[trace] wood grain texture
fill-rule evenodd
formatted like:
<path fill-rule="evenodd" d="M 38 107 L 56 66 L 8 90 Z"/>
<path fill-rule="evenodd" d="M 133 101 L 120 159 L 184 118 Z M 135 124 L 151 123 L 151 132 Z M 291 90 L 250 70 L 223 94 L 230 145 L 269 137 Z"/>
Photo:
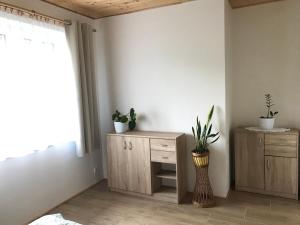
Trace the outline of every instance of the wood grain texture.
<path fill-rule="evenodd" d="M 176 171 L 160 170 L 156 175 L 156 177 L 161 178 L 163 178 L 175 180 L 177 179 L 176 172 Z"/>
<path fill-rule="evenodd" d="M 107 139 L 107 152 L 108 168 L 109 186 L 113 188 L 117 188 L 121 189 L 126 190 L 128 189 L 127 176 L 128 172 L 127 161 L 126 162 L 127 156 L 127 152 L 126 148 L 125 143 L 126 140 L 122 137 L 118 136 L 108 136 Z"/>
<path fill-rule="evenodd" d="M 145 132 L 138 131 L 134 132 L 129 132 L 121 134 L 107 134 L 108 166 L 108 184 L 111 190 L 134 195 L 146 197 L 147 194 L 149 198 L 178 203 L 183 199 L 186 194 L 186 158 L 185 135 L 181 133 L 155 132 Z M 174 165 L 175 171 L 163 171 L 163 164 Z M 167 184 L 175 187 L 164 187 Z M 169 180 L 174 182 L 169 184 Z"/>
<path fill-rule="evenodd" d="M 193 0 L 96 0 L 92 1 L 88 0 L 68 0 L 70 1 L 62 0 L 42 0 L 42 1 L 64 8 L 85 16 L 95 19 L 111 16 L 125 14 L 138 11 L 165 6 L 183 3 Z"/>
<path fill-rule="evenodd" d="M 90 225 L 188 225 L 284 225 L 293 225 L 300 224 L 300 210 L 298 201 L 252 193 L 231 191 L 226 199 L 216 198 L 217 202 L 216 208 L 204 209 L 195 208 L 187 198 L 186 204 L 177 205 L 159 201 L 154 201 L 150 199 L 131 196 L 108 191 L 105 181 L 54 209 L 48 214 L 60 213 L 67 219 L 83 224 Z"/>
<path fill-rule="evenodd" d="M 152 138 L 151 140 L 150 138 L 150 146 L 151 150 L 155 150 L 168 151 L 176 151 L 176 144 L 175 140 L 169 139 L 170 140 L 164 139 L 156 139 Z"/>
<path fill-rule="evenodd" d="M 269 132 L 251 132 L 245 129 L 237 129 L 235 133 L 235 147 L 236 179 L 236 190 L 241 190 L 284 197 L 289 198 L 298 199 L 298 153 L 299 131 L 294 129 L 288 132 L 273 133 Z M 248 175 L 251 169 L 252 169 L 251 173 L 256 172 L 261 183 L 262 180 L 260 175 L 263 174 L 264 188 L 259 187 L 251 177 L 255 174 Z M 260 155 L 263 151 L 265 156 Z M 255 135 L 259 138 L 255 140 Z M 248 166 L 252 164 L 252 168 Z M 258 172 L 257 168 L 260 168 Z"/>
<path fill-rule="evenodd" d="M 235 161 L 236 165 L 235 166 L 236 188 L 243 187 L 248 187 L 258 189 L 264 189 L 264 134 L 260 133 L 252 132 L 235 132 Z"/>
<path fill-rule="evenodd" d="M 296 134 L 292 135 L 282 134 L 275 133 L 273 134 L 265 134 L 265 144 L 268 145 L 275 145 L 292 146 L 297 146 L 297 136 Z"/>
<path fill-rule="evenodd" d="M 169 140 L 171 139 L 175 139 L 185 134 L 183 133 L 169 132 L 165 132 L 147 131 L 130 131 L 128 132 L 122 133 L 116 134 L 118 133 L 110 133 L 107 135 L 112 136 L 120 136 L 125 137 L 123 136 L 136 137 L 143 137 L 150 138 L 165 139 Z"/>
<path fill-rule="evenodd" d="M 277 192 L 278 194 L 282 193 L 285 194 L 289 194 L 297 196 L 298 193 L 297 160 L 298 159 L 294 158 L 277 157 L 271 156 L 266 156 L 265 159 L 265 183 L 266 191 Z"/>
<path fill-rule="evenodd" d="M 135 138 L 116 136 L 109 136 L 107 141 L 108 145 L 108 169 L 109 185 L 111 188 L 115 188 L 123 190 L 137 192 L 145 194 L 151 194 L 151 175 L 150 158 L 150 154 L 149 139 L 145 138 Z"/>
<path fill-rule="evenodd" d="M 177 196 L 177 189 L 173 187 L 163 186 L 161 186 L 157 191 L 153 193 L 153 199 L 160 200 L 158 201 L 163 201 L 175 203 L 179 203 Z"/>
<path fill-rule="evenodd" d="M 176 169 L 177 173 L 176 172 L 177 178 L 176 182 L 177 188 L 178 202 L 182 202 L 186 195 L 187 191 L 187 167 L 186 163 L 187 159 L 186 144 L 186 136 L 184 135 L 182 135 L 176 139 L 177 159 Z"/>
<path fill-rule="evenodd" d="M 269 3 L 273 2 L 282 1 L 284 0 L 229 0 L 230 4 L 231 4 L 232 8 L 238 8 L 250 6 L 261 4 Z"/>
<path fill-rule="evenodd" d="M 127 151 L 128 155 L 127 161 L 128 171 L 128 191 L 131 191 L 149 195 L 152 193 L 151 188 L 151 175 L 150 154 L 149 139 L 145 138 L 130 138 L 126 137 L 128 145 Z"/>
<path fill-rule="evenodd" d="M 176 164 L 176 152 L 167 151 L 163 151 L 151 150 L 151 161 L 154 162 L 169 163 Z"/>
<path fill-rule="evenodd" d="M 286 157 L 297 157 L 297 148 L 296 146 L 292 146 L 274 145 L 265 145 L 265 155 L 277 156 Z"/>
<path fill-rule="evenodd" d="M 156 176 L 161 170 L 161 163 L 155 162 L 151 162 L 151 173 L 152 181 L 151 179 L 152 185 L 152 193 L 156 192 L 159 189 L 161 185 L 161 178 L 160 178 Z"/>

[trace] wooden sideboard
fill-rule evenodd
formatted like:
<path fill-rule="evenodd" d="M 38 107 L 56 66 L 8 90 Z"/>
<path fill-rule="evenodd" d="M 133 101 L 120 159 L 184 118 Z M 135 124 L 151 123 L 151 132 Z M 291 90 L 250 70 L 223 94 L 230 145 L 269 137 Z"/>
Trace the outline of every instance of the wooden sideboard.
<path fill-rule="evenodd" d="M 112 133 L 107 135 L 108 167 L 108 183 L 110 190 L 147 197 L 170 202 L 179 203 L 184 197 L 186 193 L 186 167 L 185 134 L 179 133 L 153 132 L 135 131 L 118 134 Z"/>
<path fill-rule="evenodd" d="M 289 198 L 298 199 L 298 150 L 299 130 L 293 130 L 286 132 L 261 132 L 249 131 L 243 128 L 240 128 L 235 131 L 234 140 L 235 138 L 235 184 L 236 190 L 246 191 L 279 196 Z"/>

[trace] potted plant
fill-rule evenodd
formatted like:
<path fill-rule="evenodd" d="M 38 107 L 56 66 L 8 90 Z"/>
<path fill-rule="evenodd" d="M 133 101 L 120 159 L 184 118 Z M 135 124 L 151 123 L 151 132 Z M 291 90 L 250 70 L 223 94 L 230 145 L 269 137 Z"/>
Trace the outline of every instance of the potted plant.
<path fill-rule="evenodd" d="M 208 162 L 208 157 L 209 151 L 208 146 L 213 143 L 217 141 L 220 137 L 219 132 L 215 133 L 212 133 L 212 126 L 211 121 L 213 114 L 214 110 L 214 106 L 213 105 L 208 115 L 208 117 L 206 123 L 202 130 L 201 124 L 197 116 L 196 130 L 193 126 L 192 129 L 195 142 L 195 149 L 192 150 L 192 153 L 194 160 L 195 165 L 204 166 L 209 163 Z"/>
<path fill-rule="evenodd" d="M 195 142 L 195 147 L 192 151 L 192 155 L 194 164 L 196 169 L 196 181 L 193 196 L 193 204 L 202 207 L 212 207 L 215 203 L 213 194 L 208 175 L 209 155 L 209 145 L 216 142 L 220 138 L 219 132 L 212 133 L 212 127 L 211 121 L 213 114 L 214 110 L 214 106 L 212 106 L 207 119 L 206 124 L 202 127 L 197 116 L 196 127 L 192 127 L 192 130 Z"/>
<path fill-rule="evenodd" d="M 267 115 L 265 116 L 261 116 L 259 120 L 259 126 L 260 128 L 265 130 L 269 130 L 273 129 L 275 120 L 275 115 L 279 114 L 278 113 L 278 111 L 273 112 L 271 109 L 272 106 L 274 106 L 272 99 L 272 96 L 269 94 L 265 94 L 265 98 L 267 110 Z"/>
<path fill-rule="evenodd" d="M 136 126 L 136 114 L 134 108 L 131 108 L 129 114 L 125 115 L 122 115 L 117 109 L 116 111 L 112 116 L 112 120 L 114 121 L 114 125 L 116 133 L 123 133 L 127 131 L 129 127 L 130 132 L 131 131 L 134 130 Z"/>
<path fill-rule="evenodd" d="M 117 109 L 116 112 L 112 114 L 112 119 L 114 122 L 115 132 L 118 133 L 123 133 L 127 131 L 128 129 L 128 119 L 127 115 L 122 115 Z"/>

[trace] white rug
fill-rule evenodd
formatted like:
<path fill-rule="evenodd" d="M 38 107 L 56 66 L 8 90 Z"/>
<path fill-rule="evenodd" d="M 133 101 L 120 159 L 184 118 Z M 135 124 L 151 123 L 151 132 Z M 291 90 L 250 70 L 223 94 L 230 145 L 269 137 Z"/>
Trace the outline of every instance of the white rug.
<path fill-rule="evenodd" d="M 33 222 L 28 225 L 82 225 L 68 220 L 65 220 L 61 214 L 54 214 L 52 215 L 48 215 L 44 216 Z"/>

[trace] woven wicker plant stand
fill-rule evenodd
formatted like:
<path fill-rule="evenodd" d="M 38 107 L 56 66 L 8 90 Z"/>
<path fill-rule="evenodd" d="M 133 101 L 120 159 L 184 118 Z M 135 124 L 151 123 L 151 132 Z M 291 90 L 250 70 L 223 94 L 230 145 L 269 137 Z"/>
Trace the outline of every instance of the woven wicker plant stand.
<path fill-rule="evenodd" d="M 215 204 L 215 202 L 212 189 L 210 183 L 208 175 L 209 157 L 209 153 L 197 154 L 199 153 L 192 153 L 193 160 L 196 170 L 196 181 L 193 195 L 193 199 L 192 201 L 195 206 L 205 208 L 209 207 L 213 207 Z"/>

